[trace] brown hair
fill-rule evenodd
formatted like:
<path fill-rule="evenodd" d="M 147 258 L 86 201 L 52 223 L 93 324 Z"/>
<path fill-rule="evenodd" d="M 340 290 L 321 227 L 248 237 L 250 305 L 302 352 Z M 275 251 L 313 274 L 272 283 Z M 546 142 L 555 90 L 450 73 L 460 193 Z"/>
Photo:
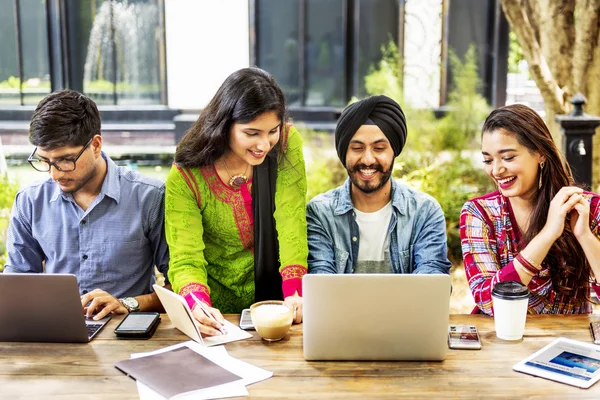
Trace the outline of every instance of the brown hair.
<path fill-rule="evenodd" d="M 93 136 L 101 134 L 101 121 L 97 107 L 94 101 L 82 94 L 69 89 L 64 89 L 50 94 L 40 101 L 34 112 L 30 124 L 29 139 L 32 144 L 47 150 L 53 150 L 60 147 L 67 146 L 73 147 L 84 146 Z"/>
<path fill-rule="evenodd" d="M 543 228 L 547 220 L 550 202 L 562 187 L 575 185 L 571 170 L 566 160 L 557 147 L 546 125 L 540 116 L 532 109 L 524 105 L 516 104 L 497 109 L 491 112 L 484 123 L 481 134 L 503 129 L 514 136 L 519 144 L 529 149 L 533 153 L 537 153 L 545 157 L 545 165 L 543 169 L 537 169 L 541 175 L 542 186 L 536 193 L 527 231 L 523 234 L 519 248 L 524 248 Z M 553 244 L 544 261 L 549 264 L 553 288 L 560 296 L 573 299 L 577 302 L 587 301 L 589 297 L 589 286 L 590 266 L 580 245 L 572 232 L 568 215 L 563 233 Z"/>

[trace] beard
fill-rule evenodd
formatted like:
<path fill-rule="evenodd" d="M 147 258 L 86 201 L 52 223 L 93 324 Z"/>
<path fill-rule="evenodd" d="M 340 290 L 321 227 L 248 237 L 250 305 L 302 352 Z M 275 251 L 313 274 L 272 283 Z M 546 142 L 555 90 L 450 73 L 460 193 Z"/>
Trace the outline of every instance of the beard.
<path fill-rule="evenodd" d="M 96 167 L 94 166 L 83 178 L 75 180 L 69 180 L 70 184 L 71 183 L 75 185 L 71 188 L 62 188 L 61 186 L 61 190 L 65 193 L 69 193 L 72 194 L 78 191 L 84 186 L 93 178 L 96 173 Z"/>
<path fill-rule="evenodd" d="M 390 179 L 393 169 L 393 164 L 387 171 L 378 163 L 368 166 L 365 164 L 360 163 L 346 168 L 350 179 L 353 185 L 357 187 L 361 191 L 366 194 L 374 193 L 380 190 Z M 382 175 L 378 182 L 366 181 L 362 181 L 358 176 L 360 169 L 373 169 L 382 174 Z"/>

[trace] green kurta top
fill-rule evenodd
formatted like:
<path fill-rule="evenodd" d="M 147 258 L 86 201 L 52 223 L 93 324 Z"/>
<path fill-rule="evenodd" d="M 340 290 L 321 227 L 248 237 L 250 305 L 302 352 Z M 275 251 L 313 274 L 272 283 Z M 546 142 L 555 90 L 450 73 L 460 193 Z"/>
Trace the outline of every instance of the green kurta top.
<path fill-rule="evenodd" d="M 254 228 L 250 203 L 246 204 L 245 199 L 250 200 L 251 181 L 244 185 L 238 190 L 234 190 L 221 181 L 213 165 L 197 168 L 186 169 L 174 164 L 166 181 L 165 222 L 166 236 L 170 251 L 169 278 L 175 292 L 185 295 L 191 292 L 209 292 L 212 305 L 224 313 L 239 313 L 254 302 Z M 283 280 L 301 277 L 306 270 L 308 253 L 306 219 L 306 175 L 300 135 L 294 127 L 290 127 L 287 135 L 282 135 L 282 147 L 284 154 L 280 159 L 276 184 L 274 216 L 279 244 L 280 271 Z"/>

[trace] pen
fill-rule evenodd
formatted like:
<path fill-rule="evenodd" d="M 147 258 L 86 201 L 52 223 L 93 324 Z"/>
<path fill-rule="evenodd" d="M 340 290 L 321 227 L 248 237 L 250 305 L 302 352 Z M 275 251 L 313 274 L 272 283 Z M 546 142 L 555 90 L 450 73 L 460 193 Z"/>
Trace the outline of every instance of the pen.
<path fill-rule="evenodd" d="M 194 293 L 190 293 L 193 299 L 207 317 L 216 322 L 220 324 L 210 312 L 205 304 L 196 297 Z M 221 324 L 221 328 L 217 328 L 223 335 L 227 335 L 227 331 L 225 327 Z"/>

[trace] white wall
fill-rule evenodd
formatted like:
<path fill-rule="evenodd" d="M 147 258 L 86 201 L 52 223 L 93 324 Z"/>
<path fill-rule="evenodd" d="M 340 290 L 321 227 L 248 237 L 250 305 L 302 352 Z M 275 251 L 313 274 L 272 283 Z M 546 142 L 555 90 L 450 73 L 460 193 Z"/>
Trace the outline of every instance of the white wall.
<path fill-rule="evenodd" d="M 201 109 L 207 104 L 226 77 L 235 70 L 249 66 L 249 41 L 248 0 L 165 0 L 168 105 L 173 108 L 190 109 Z"/>

